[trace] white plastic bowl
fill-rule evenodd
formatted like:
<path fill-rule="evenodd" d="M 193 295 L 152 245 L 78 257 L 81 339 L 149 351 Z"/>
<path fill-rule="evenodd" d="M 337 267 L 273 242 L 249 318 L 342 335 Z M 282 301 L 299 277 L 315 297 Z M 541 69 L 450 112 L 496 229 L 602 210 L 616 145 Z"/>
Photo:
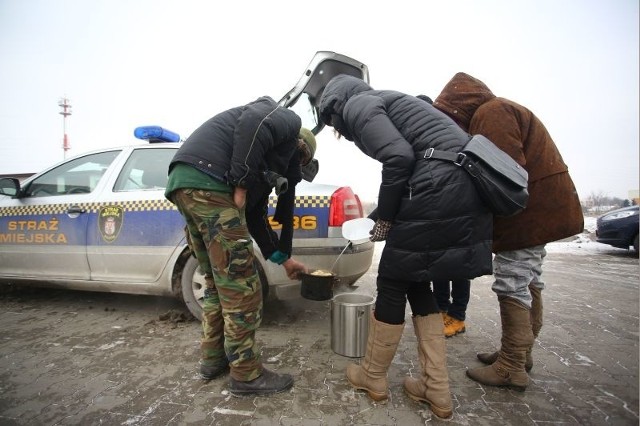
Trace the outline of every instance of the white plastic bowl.
<path fill-rule="evenodd" d="M 359 218 L 345 221 L 342 226 L 342 236 L 353 244 L 361 244 L 369 241 L 370 236 L 370 232 L 375 223 L 372 219 L 366 218 Z"/>

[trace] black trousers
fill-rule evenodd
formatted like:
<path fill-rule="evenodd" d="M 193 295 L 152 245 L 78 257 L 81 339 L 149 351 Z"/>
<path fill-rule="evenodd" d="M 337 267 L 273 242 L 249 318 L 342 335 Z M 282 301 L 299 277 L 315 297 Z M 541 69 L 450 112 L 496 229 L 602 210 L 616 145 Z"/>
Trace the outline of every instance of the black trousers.
<path fill-rule="evenodd" d="M 400 324 L 404 323 L 406 304 L 408 300 L 413 315 L 425 316 L 431 314 L 440 312 L 434 296 L 431 290 L 429 282 L 415 282 L 394 280 L 378 276 L 377 281 L 377 295 L 374 313 L 376 320 L 389 324 Z"/>
<path fill-rule="evenodd" d="M 470 298 L 470 280 L 455 280 L 451 281 L 441 280 L 433 280 L 433 292 L 440 310 L 448 313 L 452 317 L 461 321 L 464 321 L 466 317 L 466 311 Z"/>

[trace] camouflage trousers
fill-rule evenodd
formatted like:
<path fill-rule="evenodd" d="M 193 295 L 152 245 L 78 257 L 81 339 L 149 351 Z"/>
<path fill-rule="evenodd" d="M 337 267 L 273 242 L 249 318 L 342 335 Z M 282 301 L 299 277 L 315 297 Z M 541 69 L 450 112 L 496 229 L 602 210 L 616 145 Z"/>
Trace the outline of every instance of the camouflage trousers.
<path fill-rule="evenodd" d="M 206 288 L 204 294 L 201 349 L 201 363 L 210 366 L 219 366 L 229 362 L 231 376 L 238 381 L 248 381 L 257 378 L 262 372 L 262 365 L 254 334 L 262 320 L 262 295 L 260 281 L 254 265 L 253 243 L 247 227 L 244 210 L 239 210 L 233 200 L 232 194 L 192 189 L 178 189 L 172 193 L 172 200 L 186 221 L 190 246 L 205 276 Z"/>

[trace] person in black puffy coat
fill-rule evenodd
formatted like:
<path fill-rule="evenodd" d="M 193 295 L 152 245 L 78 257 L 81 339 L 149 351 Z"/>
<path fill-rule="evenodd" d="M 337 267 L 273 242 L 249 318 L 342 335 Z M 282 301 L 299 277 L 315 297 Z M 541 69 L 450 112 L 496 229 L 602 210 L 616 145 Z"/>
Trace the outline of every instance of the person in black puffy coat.
<path fill-rule="evenodd" d="M 387 399 L 387 370 L 393 358 L 403 331 L 406 302 L 410 304 L 415 331 L 418 338 L 418 350 L 423 370 L 420 379 L 406 378 L 404 387 L 411 398 L 428 403 L 435 414 L 441 417 L 452 416 L 452 404 L 449 390 L 442 316 L 429 286 L 432 280 L 470 279 L 492 273 L 492 215 L 482 202 L 468 174 L 453 163 L 441 161 L 425 161 L 425 155 L 430 148 L 457 153 L 472 138 L 446 115 L 418 97 L 390 90 L 374 90 L 361 79 L 339 74 L 328 83 L 319 102 L 321 120 L 354 144 L 365 154 L 383 164 L 372 241 L 386 241 L 379 265 L 377 284 L 377 297 L 369 331 L 367 350 L 361 365 L 352 364 L 347 367 L 346 376 L 353 387 L 366 391 L 373 400 Z"/>

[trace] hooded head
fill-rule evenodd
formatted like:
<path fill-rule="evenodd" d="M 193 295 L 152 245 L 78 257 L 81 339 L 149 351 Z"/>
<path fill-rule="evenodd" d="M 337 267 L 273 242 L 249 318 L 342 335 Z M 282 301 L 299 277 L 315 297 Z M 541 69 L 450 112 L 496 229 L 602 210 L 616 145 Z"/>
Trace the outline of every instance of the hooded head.
<path fill-rule="evenodd" d="M 324 124 L 332 127 L 348 139 L 351 139 L 343 124 L 342 117 L 344 107 L 348 100 L 353 96 L 362 92 L 372 90 L 372 87 L 359 78 L 344 74 L 340 74 L 331 79 L 325 88 L 319 103 L 320 117 Z"/>
<path fill-rule="evenodd" d="M 314 157 L 316 150 L 316 140 L 314 134 L 310 130 L 305 128 L 301 128 L 298 137 L 298 139 L 302 141 L 301 151 L 303 154 L 303 165 L 308 164 Z"/>
<path fill-rule="evenodd" d="M 433 101 L 429 96 L 421 94 L 416 96 L 417 98 L 422 100 L 428 103 L 429 104 L 433 104 Z"/>
<path fill-rule="evenodd" d="M 487 86 L 481 81 L 463 72 L 459 72 L 447 83 L 442 91 L 432 105 L 450 117 L 462 128 L 466 131 L 468 131 L 471 120 L 476 111 L 481 105 L 496 97 Z"/>

